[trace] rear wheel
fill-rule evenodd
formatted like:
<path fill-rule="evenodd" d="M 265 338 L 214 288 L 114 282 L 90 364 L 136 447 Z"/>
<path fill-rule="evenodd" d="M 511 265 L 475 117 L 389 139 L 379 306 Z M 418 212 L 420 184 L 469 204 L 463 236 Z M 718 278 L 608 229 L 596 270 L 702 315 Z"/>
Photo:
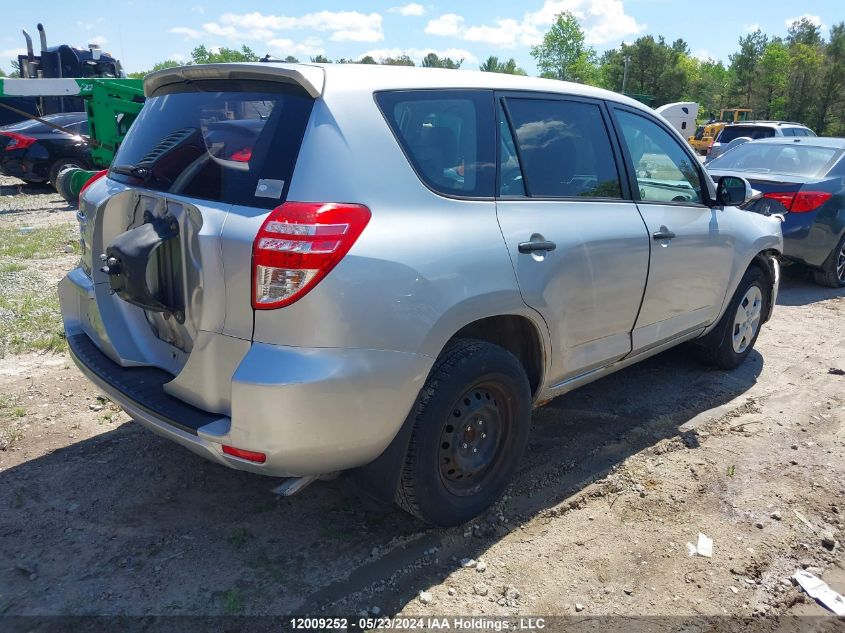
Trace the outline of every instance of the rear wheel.
<path fill-rule="evenodd" d="M 836 288 L 845 287 L 845 234 L 837 244 L 820 269 L 813 272 L 816 283 L 829 287 Z"/>
<path fill-rule="evenodd" d="M 763 313 L 768 303 L 769 288 L 765 274 L 755 265 L 745 273 L 724 315 L 717 325 L 699 344 L 704 350 L 706 359 L 721 369 L 733 369 L 739 366 L 751 352 L 759 334 L 763 319 Z"/>
<path fill-rule="evenodd" d="M 414 427 L 395 497 L 399 506 L 428 523 L 444 526 L 461 524 L 480 514 L 496 500 L 512 477 L 527 444 L 531 413 L 531 392 L 527 376 L 520 362 L 509 352 L 493 344 L 462 338 L 449 345 L 438 359 L 415 404 Z"/>
<path fill-rule="evenodd" d="M 59 172 L 71 167 L 76 168 L 86 169 L 87 167 L 82 161 L 74 159 L 58 159 L 51 167 L 49 174 L 49 183 L 60 193 L 57 185 Z"/>

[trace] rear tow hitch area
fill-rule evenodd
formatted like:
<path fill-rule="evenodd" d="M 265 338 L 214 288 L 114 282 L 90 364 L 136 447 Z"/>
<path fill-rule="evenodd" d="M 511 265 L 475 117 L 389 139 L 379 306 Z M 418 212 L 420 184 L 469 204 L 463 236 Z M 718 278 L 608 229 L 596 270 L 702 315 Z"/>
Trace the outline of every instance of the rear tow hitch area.
<path fill-rule="evenodd" d="M 167 282 L 173 279 L 174 270 L 168 270 L 174 260 L 168 251 L 178 247 L 179 226 L 174 216 L 155 217 L 145 211 L 144 224 L 118 235 L 100 258 L 104 264 L 100 270 L 108 275 L 111 291 L 122 299 L 147 310 L 163 313 L 166 318 L 172 316 L 180 323 L 185 322 L 185 310 L 183 301 L 173 284 Z M 159 279 L 154 290 L 148 286 L 148 270 L 151 260 L 155 261 Z"/>
<path fill-rule="evenodd" d="M 292 496 L 300 492 L 315 481 L 320 480 L 331 480 L 337 477 L 339 473 L 335 472 L 322 475 L 317 475 L 287 478 L 283 483 L 271 491 L 279 496 L 286 497 Z"/>

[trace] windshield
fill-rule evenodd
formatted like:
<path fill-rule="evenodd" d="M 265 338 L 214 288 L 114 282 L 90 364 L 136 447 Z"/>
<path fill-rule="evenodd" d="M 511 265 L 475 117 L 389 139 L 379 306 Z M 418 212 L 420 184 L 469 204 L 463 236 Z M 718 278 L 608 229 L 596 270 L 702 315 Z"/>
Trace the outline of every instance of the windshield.
<path fill-rule="evenodd" d="M 760 126 L 734 126 L 726 126 L 719 135 L 717 141 L 722 144 L 726 144 L 737 138 L 744 137 L 748 137 L 753 140 L 758 139 L 774 137 L 776 132 L 773 128 Z"/>
<path fill-rule="evenodd" d="M 224 90 L 218 90 L 220 82 L 212 84 L 197 82 L 187 87 L 183 84 L 173 92 L 148 99 L 141 113 L 130 129 L 113 162 L 109 176 L 115 180 L 155 190 L 209 200 L 267 208 L 278 206 L 286 193 L 313 101 L 302 93 L 284 87 L 265 83 L 261 87 L 268 91 L 236 90 L 239 86 L 229 83 Z"/>
<path fill-rule="evenodd" d="M 834 148 L 792 144 L 760 143 L 754 142 L 741 145 L 710 162 L 707 169 L 765 173 L 770 172 L 787 175 L 811 177 L 824 176 L 842 152 Z"/>

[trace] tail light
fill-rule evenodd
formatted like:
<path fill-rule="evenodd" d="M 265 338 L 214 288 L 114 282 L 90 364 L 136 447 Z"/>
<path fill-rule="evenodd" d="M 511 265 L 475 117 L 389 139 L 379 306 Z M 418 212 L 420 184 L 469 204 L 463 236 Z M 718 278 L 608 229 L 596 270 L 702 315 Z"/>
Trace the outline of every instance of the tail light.
<path fill-rule="evenodd" d="M 256 463 L 264 463 L 266 460 L 266 454 L 259 452 L 241 449 L 227 445 L 222 445 L 222 451 L 226 454 Z"/>
<path fill-rule="evenodd" d="M 230 160 L 241 162 L 248 162 L 251 160 L 253 149 L 248 147 L 242 149 L 235 152 L 230 156 Z"/>
<path fill-rule="evenodd" d="M 8 131 L 6 132 L 0 132 L 0 134 L 11 139 L 6 145 L 5 150 L 6 151 L 25 149 L 31 146 L 37 139 L 17 133 Z"/>
<path fill-rule="evenodd" d="M 108 170 L 102 170 L 95 173 L 92 177 L 87 180 L 80 190 L 78 198 L 81 205 L 82 196 L 86 189 L 92 185 L 95 182 L 106 175 L 108 172 Z"/>
<path fill-rule="evenodd" d="M 808 212 L 816 210 L 831 198 L 832 194 L 828 192 L 816 191 L 799 191 L 797 192 L 770 192 L 763 194 L 763 198 L 772 199 L 778 201 L 784 208 L 790 212 L 797 213 Z"/>
<path fill-rule="evenodd" d="M 355 204 L 286 202 L 269 213 L 256 237 L 253 246 L 253 279 L 252 304 L 255 309 L 273 309 L 290 305 L 306 294 L 334 268 L 349 251 L 370 220 L 371 214 L 367 207 Z"/>

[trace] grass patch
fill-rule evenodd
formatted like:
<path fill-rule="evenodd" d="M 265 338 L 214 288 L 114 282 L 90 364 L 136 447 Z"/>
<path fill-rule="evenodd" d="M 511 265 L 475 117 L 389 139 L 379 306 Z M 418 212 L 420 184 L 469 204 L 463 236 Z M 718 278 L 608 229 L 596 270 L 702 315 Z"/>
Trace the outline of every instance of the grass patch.
<path fill-rule="evenodd" d="M 5 273 L 9 274 L 18 272 L 22 271 L 26 269 L 25 265 L 18 262 L 5 262 L 0 264 L 0 274 Z"/>
<path fill-rule="evenodd" d="M 43 283 L 39 275 L 17 275 L 10 287 L 0 288 L 0 357 L 10 353 L 15 354 L 33 351 L 47 351 L 56 352 L 65 351 L 66 341 L 59 309 L 58 294 L 55 286 Z"/>
<path fill-rule="evenodd" d="M 61 254 L 65 254 L 65 247 L 70 246 L 75 254 L 79 252 L 79 238 L 77 229 L 72 225 L 61 225 L 22 232 L 19 228 L 0 228 L 0 257 L 6 257 L 14 259 L 46 259 Z"/>
<path fill-rule="evenodd" d="M 243 610 L 243 600 L 238 589 L 232 588 L 223 593 L 224 609 L 229 613 L 237 613 Z"/>

